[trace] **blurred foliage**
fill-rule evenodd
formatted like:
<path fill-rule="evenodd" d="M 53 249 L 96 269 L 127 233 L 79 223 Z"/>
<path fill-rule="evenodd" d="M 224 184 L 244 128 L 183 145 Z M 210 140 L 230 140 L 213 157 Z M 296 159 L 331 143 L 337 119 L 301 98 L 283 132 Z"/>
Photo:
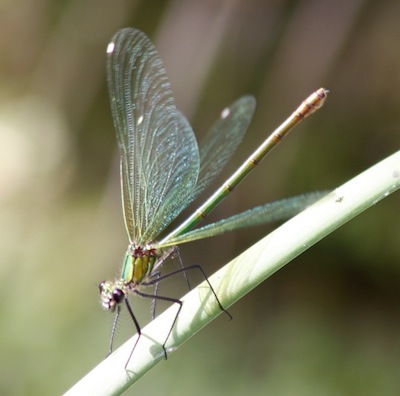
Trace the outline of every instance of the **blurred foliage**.
<path fill-rule="evenodd" d="M 310 93 L 321 86 L 332 90 L 325 107 L 296 130 L 209 219 L 220 218 L 268 201 L 303 192 L 334 188 L 399 148 L 400 68 L 400 3 L 394 0 L 372 1 L 198 1 L 66 0 L 61 2 L 16 0 L 0 2 L 1 47 L 0 80 L 0 264 L 1 370 L 0 394 L 5 395 L 52 395 L 64 392 L 105 356 L 112 319 L 98 305 L 97 283 L 118 274 L 119 264 L 127 244 L 120 206 L 118 159 L 105 79 L 105 48 L 115 30 L 132 25 L 146 32 L 155 42 L 163 58 L 173 86 L 178 106 L 189 118 L 200 140 L 222 108 L 243 94 L 254 93 L 259 106 L 246 140 L 229 165 L 231 171 Z M 400 317 L 398 308 L 400 279 L 400 227 L 398 217 L 399 194 L 394 194 L 308 251 L 232 308 L 233 322 L 218 320 L 143 378 L 126 394 L 191 394 L 356 395 L 397 394 L 400 384 Z M 182 248 L 186 263 L 201 263 L 209 274 L 268 232 L 272 227 L 262 227 L 191 244 Z M 133 330 L 128 318 L 117 331 L 121 343 Z M 147 303 L 136 299 L 132 305 L 146 316 Z"/>

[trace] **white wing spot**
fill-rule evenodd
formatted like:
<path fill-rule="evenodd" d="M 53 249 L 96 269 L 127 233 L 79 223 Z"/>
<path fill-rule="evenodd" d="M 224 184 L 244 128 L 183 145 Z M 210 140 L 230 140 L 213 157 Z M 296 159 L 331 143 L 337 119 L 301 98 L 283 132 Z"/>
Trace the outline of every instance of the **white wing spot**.
<path fill-rule="evenodd" d="M 109 54 L 110 54 L 114 51 L 115 47 L 115 43 L 114 42 L 110 42 L 107 47 L 106 53 Z"/>
<path fill-rule="evenodd" d="M 221 118 L 223 119 L 227 118 L 230 114 L 230 110 L 229 108 L 225 108 L 221 113 Z"/>
<path fill-rule="evenodd" d="M 140 125 L 143 121 L 144 117 L 142 116 L 140 116 L 137 121 L 137 125 Z"/>

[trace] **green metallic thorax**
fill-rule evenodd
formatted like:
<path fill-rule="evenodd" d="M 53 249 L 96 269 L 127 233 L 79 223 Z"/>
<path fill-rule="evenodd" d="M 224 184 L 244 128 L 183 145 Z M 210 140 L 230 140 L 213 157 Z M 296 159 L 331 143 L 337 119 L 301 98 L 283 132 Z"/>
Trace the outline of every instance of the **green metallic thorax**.
<path fill-rule="evenodd" d="M 146 250 L 148 249 L 129 247 L 124 258 L 121 278 L 128 284 L 138 285 L 143 282 L 143 280 L 146 276 L 150 275 L 153 270 L 157 257 L 153 249 Z"/>

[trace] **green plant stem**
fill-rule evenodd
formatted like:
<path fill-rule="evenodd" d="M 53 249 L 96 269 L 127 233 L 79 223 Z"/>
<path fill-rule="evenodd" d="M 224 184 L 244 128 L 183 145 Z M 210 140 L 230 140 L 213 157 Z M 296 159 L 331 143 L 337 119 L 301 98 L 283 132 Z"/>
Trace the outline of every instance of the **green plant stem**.
<path fill-rule="evenodd" d="M 233 260 L 209 278 L 223 306 L 227 308 L 297 256 L 327 235 L 366 209 L 400 188 L 400 150 L 338 188 L 304 211 L 281 226 Z M 128 341 L 101 363 L 66 393 L 66 395 L 119 395 L 159 362 L 164 360 L 162 346 L 177 310 L 177 306 L 172 306 L 144 328 L 139 342 L 126 370 L 125 366 L 136 339 L 136 335 Z M 204 282 L 182 298 L 183 307 L 167 345 L 168 354 L 170 353 L 217 316 L 222 313 L 206 283 Z"/>

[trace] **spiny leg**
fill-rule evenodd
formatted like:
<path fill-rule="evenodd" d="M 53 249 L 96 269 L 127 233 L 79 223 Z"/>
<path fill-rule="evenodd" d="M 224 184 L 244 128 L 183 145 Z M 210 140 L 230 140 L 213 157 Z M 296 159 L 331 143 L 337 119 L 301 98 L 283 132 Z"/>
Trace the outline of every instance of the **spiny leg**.
<path fill-rule="evenodd" d="M 154 320 L 156 316 L 156 305 L 157 300 L 156 297 L 158 294 L 158 293 L 160 282 L 158 281 L 154 283 L 154 296 L 152 300 L 151 309 L 151 316 L 152 320 Z M 161 274 L 158 270 L 157 272 L 152 274 L 152 278 L 155 280 L 157 280 L 160 278 Z"/>
<path fill-rule="evenodd" d="M 160 276 L 147 282 L 142 282 L 142 285 L 147 286 L 155 285 L 168 278 L 177 274 L 181 273 L 185 273 L 190 270 L 196 269 L 200 271 L 202 275 L 208 284 L 221 310 L 226 314 L 227 314 L 231 321 L 233 319 L 232 315 L 223 307 L 216 293 L 208 279 L 204 271 L 200 265 L 195 264 L 190 266 L 180 268 L 167 274 Z M 159 297 L 153 294 L 153 298 L 157 298 Z"/>
<path fill-rule="evenodd" d="M 181 268 L 181 272 L 185 279 L 188 289 L 188 290 L 192 290 L 187 273 L 184 269 L 183 261 L 178 246 L 175 246 L 170 249 L 160 258 L 156 268 L 160 268 L 166 260 L 170 257 L 172 259 L 177 258 Z M 154 291 L 154 295 L 157 296 L 159 288 L 160 282 L 165 277 L 162 277 L 160 271 L 153 272 L 152 276 L 151 274 L 152 283 L 155 287 Z M 152 320 L 154 320 L 156 315 L 156 311 L 157 299 L 153 298 L 152 304 L 151 311 Z"/>
<path fill-rule="evenodd" d="M 105 356 L 107 357 L 112 353 L 113 349 L 114 340 L 115 336 L 116 328 L 120 313 L 121 309 L 120 305 L 118 305 L 117 308 L 112 327 L 109 345 L 109 350 L 107 355 Z"/>
<path fill-rule="evenodd" d="M 142 333 L 141 334 L 141 329 L 139 324 L 135 316 L 127 299 L 127 298 L 124 299 L 125 303 L 130 316 L 136 328 L 137 332 L 137 338 L 129 356 L 127 361 L 125 365 L 125 371 L 127 368 L 127 366 L 129 362 L 138 343 Z M 140 295 L 142 294 L 136 291 L 135 292 Z"/>
<path fill-rule="evenodd" d="M 180 251 L 180 250 L 177 245 L 173 254 L 174 256 L 175 254 L 179 262 L 184 277 L 189 290 L 191 290 L 192 289 L 190 284 L 188 276 L 184 266 L 182 257 Z M 204 272 L 203 275 L 205 276 Z"/>
<path fill-rule="evenodd" d="M 162 296 L 151 294 L 144 293 L 137 290 L 133 291 L 140 296 L 147 298 L 151 298 L 178 304 L 179 306 L 178 310 L 171 325 L 170 329 L 164 342 L 162 346 L 164 354 L 165 359 L 167 359 L 167 352 L 165 346 L 171 334 L 176 322 L 180 312 L 182 308 L 183 302 L 179 299 L 174 298 L 170 297 Z M 132 352 L 129 358 L 130 359 L 132 355 L 133 351 L 132 349 Z M 136 347 L 137 342 L 136 340 L 135 347 Z M 128 360 L 127 364 L 130 361 Z"/>
<path fill-rule="evenodd" d="M 143 286 L 155 286 L 156 290 L 155 294 L 144 293 L 136 289 L 132 291 L 138 295 L 146 298 L 150 298 L 154 300 L 160 300 L 178 304 L 179 308 L 175 316 L 166 338 L 162 346 L 164 353 L 165 359 L 167 359 L 167 352 L 165 346 L 171 334 L 182 308 L 183 302 L 179 299 L 165 296 L 161 296 L 157 294 L 158 289 L 157 285 L 162 281 L 172 276 L 194 269 L 198 269 L 208 284 L 221 310 L 231 319 L 233 319 L 232 315 L 223 307 L 217 295 L 204 271 L 200 265 L 195 264 L 187 267 L 183 267 L 167 274 L 161 276 L 158 270 L 155 275 L 156 277 L 140 284 Z M 141 329 L 126 298 L 125 300 L 127 308 L 137 330 L 138 337 L 132 350 L 125 367 L 126 368 L 132 356 L 141 335 Z"/>

